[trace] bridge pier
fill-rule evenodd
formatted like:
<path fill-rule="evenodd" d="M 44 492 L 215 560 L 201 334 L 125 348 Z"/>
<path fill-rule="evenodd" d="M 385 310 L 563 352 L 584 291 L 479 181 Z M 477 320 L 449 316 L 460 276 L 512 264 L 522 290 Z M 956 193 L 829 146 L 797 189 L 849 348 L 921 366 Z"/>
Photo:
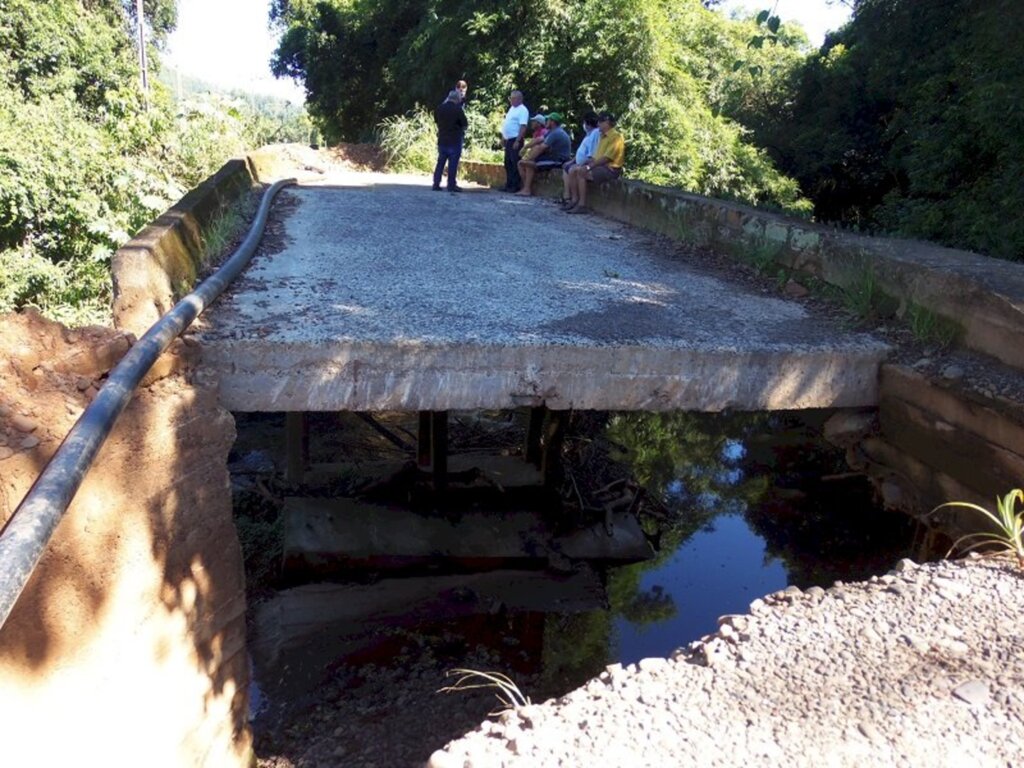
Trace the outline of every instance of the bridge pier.
<path fill-rule="evenodd" d="M 305 475 L 305 471 L 309 464 L 309 432 L 308 419 L 305 412 L 287 412 L 286 417 L 286 480 L 291 483 L 301 483 Z"/>

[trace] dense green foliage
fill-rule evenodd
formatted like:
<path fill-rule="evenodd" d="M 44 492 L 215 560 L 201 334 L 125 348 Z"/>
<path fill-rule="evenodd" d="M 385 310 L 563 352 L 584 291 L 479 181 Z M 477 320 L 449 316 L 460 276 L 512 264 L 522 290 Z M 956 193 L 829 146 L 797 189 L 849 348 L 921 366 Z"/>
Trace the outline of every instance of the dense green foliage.
<path fill-rule="evenodd" d="M 566 0 L 451 1 L 438 4 L 429 0 L 274 0 L 271 13 L 284 32 L 274 63 L 275 73 L 299 78 L 307 88 L 310 110 L 330 141 L 369 139 L 381 121 L 439 103 L 452 83 L 463 76 L 471 82 L 470 105 L 490 120 L 504 111 L 506 95 L 513 86 L 524 89 L 530 109 L 559 109 L 575 124 L 589 108 L 609 109 L 622 115 L 621 125 L 627 137 L 630 175 L 699 192 L 799 210 L 804 206 L 795 183 L 776 172 L 766 154 L 748 141 L 743 127 L 723 114 L 730 108 L 740 112 L 765 92 L 765 80 L 755 81 L 751 68 L 781 77 L 801 61 L 796 48 L 804 38 L 782 37 L 778 45 L 747 48 L 756 29 L 753 22 L 733 22 L 706 9 L 699 0 Z M 733 69 L 739 58 L 751 58 L 749 68 Z"/>
<path fill-rule="evenodd" d="M 432 114 L 427 109 L 419 108 L 409 113 L 386 118 L 379 127 L 379 142 L 387 157 L 388 166 L 398 171 L 432 171 L 437 159 L 436 129 Z M 501 162 L 502 153 L 492 148 L 495 132 L 495 128 L 492 121 L 472 107 L 467 107 L 466 112 L 469 125 L 465 136 L 463 158 L 472 160 Z"/>
<path fill-rule="evenodd" d="M 208 93 L 175 103 L 166 88 L 156 84 L 147 109 L 141 92 L 133 32 L 134 2 L 63 0 L 0 0 L 0 313 L 30 305 L 67 322 L 104 321 L 109 315 L 109 256 L 138 229 L 230 157 L 275 136 L 281 121 L 255 118 L 248 102 Z M 160 42 L 173 27 L 177 15 L 174 0 L 147 0 L 145 6 L 152 39 Z"/>
<path fill-rule="evenodd" d="M 899 232 L 1018 260 L 1024 259 L 1024 187 L 1019 183 L 1024 167 L 1024 63 L 1012 30 L 1024 25 L 1024 6 L 1010 0 L 915 2 L 911 0 L 859 0 L 850 24 L 827 39 L 820 52 L 812 56 L 791 85 L 792 97 L 787 109 L 764 113 L 763 120 L 753 120 L 759 141 L 771 148 L 782 168 L 796 177 L 813 201 L 818 218 L 866 228 Z"/>

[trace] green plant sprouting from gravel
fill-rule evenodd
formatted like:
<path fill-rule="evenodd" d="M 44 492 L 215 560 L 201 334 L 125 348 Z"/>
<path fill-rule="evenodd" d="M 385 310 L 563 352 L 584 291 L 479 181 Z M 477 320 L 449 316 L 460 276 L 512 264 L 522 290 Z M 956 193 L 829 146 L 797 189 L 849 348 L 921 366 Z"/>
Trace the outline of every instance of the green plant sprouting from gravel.
<path fill-rule="evenodd" d="M 955 551 L 970 552 L 976 549 L 990 547 L 1003 552 L 1009 552 L 1015 554 L 1019 567 L 1024 568 L 1024 490 L 1018 488 L 1012 490 L 1003 497 L 996 497 L 996 513 L 978 505 L 967 502 L 949 502 L 936 508 L 932 513 L 947 507 L 956 507 L 969 509 L 978 512 L 993 526 L 988 530 L 967 534 L 954 542 L 947 555 Z M 1018 505 L 1022 505 L 1020 510 L 1015 509 Z M 969 546 L 962 547 L 963 543 Z"/>
<path fill-rule="evenodd" d="M 521 692 L 517 685 L 508 676 L 498 672 L 490 672 L 461 668 L 456 668 L 446 672 L 446 677 L 459 676 L 453 684 L 443 687 L 438 691 L 447 693 L 480 689 L 493 689 L 496 697 L 503 706 L 502 710 L 490 714 L 494 715 L 504 711 L 532 704 L 530 698 Z"/>
<path fill-rule="evenodd" d="M 762 241 L 741 252 L 741 258 L 753 267 L 758 274 L 764 274 L 772 270 L 776 263 L 776 260 L 783 249 L 783 244 L 766 241 Z"/>
<path fill-rule="evenodd" d="M 905 315 L 905 319 L 913 335 L 920 341 L 927 343 L 935 343 L 944 348 L 952 345 L 961 334 L 961 328 L 953 321 L 941 316 L 929 309 L 917 304 L 911 304 Z"/>

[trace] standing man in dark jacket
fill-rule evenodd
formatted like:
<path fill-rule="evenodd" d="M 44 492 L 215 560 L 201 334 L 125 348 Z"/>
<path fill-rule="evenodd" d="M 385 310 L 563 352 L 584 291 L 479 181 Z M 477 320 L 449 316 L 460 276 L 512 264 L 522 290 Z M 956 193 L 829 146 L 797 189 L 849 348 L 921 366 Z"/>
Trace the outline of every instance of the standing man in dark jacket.
<path fill-rule="evenodd" d="M 441 191 L 440 182 L 446 162 L 448 167 L 447 188 L 449 192 L 462 192 L 456 181 L 459 160 L 461 156 L 464 134 L 469 123 L 461 105 L 462 97 L 458 90 L 452 90 L 444 103 L 436 109 L 435 120 L 438 130 L 438 158 L 433 177 L 433 191 Z"/>

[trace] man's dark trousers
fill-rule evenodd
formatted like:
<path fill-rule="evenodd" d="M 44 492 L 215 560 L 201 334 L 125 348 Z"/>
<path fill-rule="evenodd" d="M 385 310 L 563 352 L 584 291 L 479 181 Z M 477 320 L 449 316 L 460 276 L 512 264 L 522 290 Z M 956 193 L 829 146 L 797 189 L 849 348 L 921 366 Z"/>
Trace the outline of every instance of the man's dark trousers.
<path fill-rule="evenodd" d="M 448 166 L 447 186 L 450 190 L 457 186 L 457 174 L 459 161 L 461 156 L 462 148 L 462 144 L 448 145 L 444 145 L 438 144 L 438 158 L 434 173 L 433 182 L 433 186 L 436 188 L 440 187 L 440 182 L 446 162 Z"/>
<path fill-rule="evenodd" d="M 518 168 L 518 163 L 520 159 L 519 153 L 516 147 L 517 139 L 505 139 L 504 152 L 504 164 L 506 175 L 506 182 L 505 189 L 509 191 L 518 191 L 522 186 L 522 182 Z"/>

